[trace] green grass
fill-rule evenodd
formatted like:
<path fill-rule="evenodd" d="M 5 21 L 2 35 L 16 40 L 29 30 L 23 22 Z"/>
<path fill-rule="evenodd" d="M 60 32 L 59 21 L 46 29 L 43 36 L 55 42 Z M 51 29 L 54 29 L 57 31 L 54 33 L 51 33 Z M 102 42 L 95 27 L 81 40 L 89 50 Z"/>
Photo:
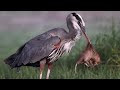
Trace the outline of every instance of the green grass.
<path fill-rule="evenodd" d="M 50 78 L 53 79 L 120 79 L 120 40 L 120 29 L 119 24 L 114 24 L 116 23 L 112 22 L 112 25 L 108 27 L 102 28 L 103 33 L 96 33 L 94 36 L 88 32 L 88 34 L 90 37 L 94 46 L 99 53 L 100 54 L 102 63 L 98 66 L 94 68 L 89 68 L 83 65 L 79 65 L 77 69 L 77 73 L 75 75 L 74 68 L 74 67 L 78 57 L 82 50 L 84 50 L 86 44 L 85 39 L 82 38 L 73 49 L 70 54 L 69 56 L 65 56 L 61 58 L 56 62 L 54 64 L 53 68 L 51 72 Z M 30 39 L 31 38 L 39 34 L 38 31 L 32 32 L 34 31 L 17 31 L 13 32 L 9 31 L 10 32 L 1 32 L 0 35 L 0 79 L 39 79 L 39 68 L 27 67 L 23 67 L 19 70 L 21 71 L 17 73 L 15 69 L 10 69 L 9 66 L 5 65 L 3 61 L 5 58 L 15 52 L 18 48 L 20 46 Z M 47 71 L 47 68 L 45 68 L 45 70 L 43 73 L 43 77 L 44 79 Z M 92 30 L 95 31 L 95 30 L 96 29 Z M 100 26 L 99 29 L 100 31 Z"/>

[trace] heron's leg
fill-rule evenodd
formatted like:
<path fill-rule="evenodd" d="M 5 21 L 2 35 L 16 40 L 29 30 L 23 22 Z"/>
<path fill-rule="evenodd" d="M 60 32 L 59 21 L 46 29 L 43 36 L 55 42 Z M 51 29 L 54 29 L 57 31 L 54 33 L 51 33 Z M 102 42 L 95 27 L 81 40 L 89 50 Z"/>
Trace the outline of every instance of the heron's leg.
<path fill-rule="evenodd" d="M 51 63 L 48 64 L 48 69 L 46 79 L 49 79 L 50 74 L 51 70 L 53 64 Z"/>
<path fill-rule="evenodd" d="M 42 60 L 44 61 L 40 61 L 40 79 L 42 79 L 42 75 L 44 68 L 46 64 L 46 60 Z"/>

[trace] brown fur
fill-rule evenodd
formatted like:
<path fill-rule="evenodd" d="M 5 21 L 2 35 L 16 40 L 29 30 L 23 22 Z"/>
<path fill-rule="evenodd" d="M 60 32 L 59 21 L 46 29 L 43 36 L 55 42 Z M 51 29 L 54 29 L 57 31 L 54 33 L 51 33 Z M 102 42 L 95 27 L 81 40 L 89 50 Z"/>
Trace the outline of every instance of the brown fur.
<path fill-rule="evenodd" d="M 100 56 L 99 55 L 91 43 L 88 43 L 85 49 L 82 53 L 81 55 L 80 53 L 80 58 L 79 56 L 77 63 L 76 61 L 75 70 L 76 72 L 77 65 L 80 64 L 84 64 L 89 67 L 93 67 L 99 64 L 100 62 Z"/>

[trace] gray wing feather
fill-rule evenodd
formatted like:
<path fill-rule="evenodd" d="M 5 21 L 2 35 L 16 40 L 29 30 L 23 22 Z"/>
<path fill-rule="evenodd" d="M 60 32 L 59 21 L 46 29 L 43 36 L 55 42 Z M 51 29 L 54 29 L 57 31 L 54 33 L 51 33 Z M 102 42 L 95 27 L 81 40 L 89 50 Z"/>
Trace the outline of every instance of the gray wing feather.
<path fill-rule="evenodd" d="M 67 36 L 68 33 L 63 29 L 61 28 L 56 28 L 51 30 L 50 30 L 40 35 L 39 35 L 27 42 L 18 49 L 17 52 L 5 59 L 5 63 L 10 65 L 12 68 L 17 67 L 31 63 L 34 63 L 39 61 L 48 56 L 49 56 L 50 52 L 51 54 L 54 49 L 53 45 L 58 43 L 62 40 L 59 39 L 64 38 Z M 55 33 L 56 36 L 55 36 L 50 33 Z"/>
<path fill-rule="evenodd" d="M 26 65 L 26 64 L 30 63 L 34 63 L 41 60 L 42 59 L 46 57 L 51 53 L 54 48 L 53 45 L 59 43 L 60 42 L 60 38 L 57 36 L 53 36 L 55 37 L 51 36 L 45 37 L 44 36 L 47 36 L 45 35 L 44 34 L 43 37 L 41 36 L 39 37 L 37 37 L 31 40 L 25 44 L 21 52 L 17 58 L 22 59 L 20 60 L 19 61 L 18 66 L 22 64 Z"/>

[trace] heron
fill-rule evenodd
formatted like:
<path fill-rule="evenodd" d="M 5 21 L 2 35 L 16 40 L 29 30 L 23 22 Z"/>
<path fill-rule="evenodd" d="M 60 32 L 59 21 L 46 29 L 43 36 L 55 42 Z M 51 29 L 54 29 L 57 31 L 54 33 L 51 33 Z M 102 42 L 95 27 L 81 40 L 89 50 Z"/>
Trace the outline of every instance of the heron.
<path fill-rule="evenodd" d="M 82 34 L 84 34 L 86 32 L 85 27 L 85 23 L 81 15 L 77 13 L 73 12 L 66 17 L 66 21 L 67 25 L 69 31 L 67 31 L 63 28 L 57 27 L 43 33 L 31 39 L 20 47 L 21 48 L 18 48 L 16 52 L 5 59 L 4 62 L 9 65 L 12 69 L 15 68 L 19 68 L 23 66 L 28 66 L 39 67 L 40 69 L 39 79 L 42 79 L 43 73 L 45 66 L 47 66 L 47 72 L 46 79 L 49 79 L 52 67 L 53 67 L 53 63 L 57 61 L 62 56 L 66 53 L 70 53 L 71 49 L 74 47 L 76 42 L 81 38 Z"/>

